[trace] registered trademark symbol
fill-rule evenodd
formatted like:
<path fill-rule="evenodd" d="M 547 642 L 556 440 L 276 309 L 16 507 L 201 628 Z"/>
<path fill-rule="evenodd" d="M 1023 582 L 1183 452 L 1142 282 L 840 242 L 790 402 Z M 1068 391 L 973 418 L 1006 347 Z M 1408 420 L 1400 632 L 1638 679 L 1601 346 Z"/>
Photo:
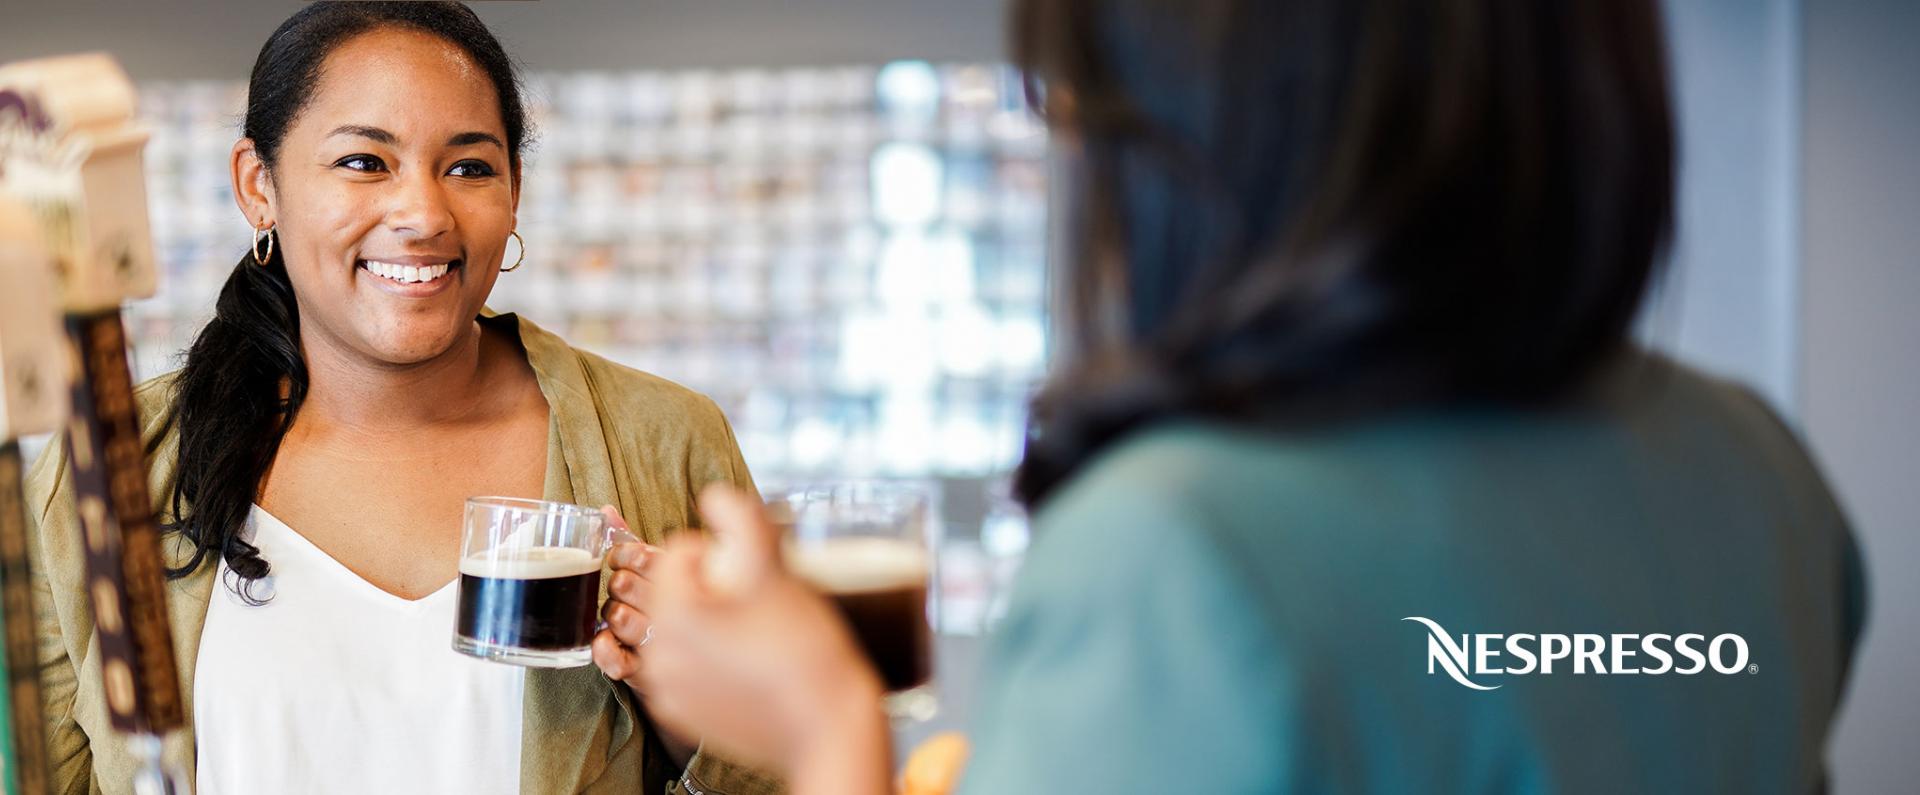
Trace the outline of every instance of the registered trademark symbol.
<path fill-rule="evenodd" d="M 1757 663 L 1753 665 L 1749 665 L 1747 670 L 1749 674 L 1758 674 L 1758 668 Z"/>

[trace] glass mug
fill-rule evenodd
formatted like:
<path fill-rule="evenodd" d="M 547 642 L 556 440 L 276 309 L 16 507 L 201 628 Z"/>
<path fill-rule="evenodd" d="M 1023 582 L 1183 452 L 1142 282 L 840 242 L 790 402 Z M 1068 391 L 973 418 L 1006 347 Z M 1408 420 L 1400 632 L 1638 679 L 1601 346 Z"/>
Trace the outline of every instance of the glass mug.
<path fill-rule="evenodd" d="M 615 544 L 639 540 L 626 531 L 610 526 L 598 510 L 582 506 L 520 498 L 474 497 L 465 502 L 457 620 L 452 646 L 458 652 L 483 659 L 529 667 L 568 668 L 591 663 L 591 642 L 599 627 L 600 577 L 606 552 Z"/>
<path fill-rule="evenodd" d="M 764 495 L 769 517 L 785 531 L 784 554 L 791 571 L 830 599 L 848 622 L 865 655 L 879 673 L 888 692 L 884 709 L 898 723 L 931 719 L 939 705 L 931 685 L 934 653 L 927 598 L 932 575 L 930 490 L 922 484 L 873 481 L 817 484 L 770 491 Z"/>

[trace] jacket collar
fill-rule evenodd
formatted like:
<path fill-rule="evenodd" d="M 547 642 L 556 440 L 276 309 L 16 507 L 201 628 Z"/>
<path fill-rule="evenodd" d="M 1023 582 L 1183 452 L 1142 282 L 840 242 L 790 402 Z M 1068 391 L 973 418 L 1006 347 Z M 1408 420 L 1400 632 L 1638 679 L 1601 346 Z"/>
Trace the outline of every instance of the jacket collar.
<path fill-rule="evenodd" d="M 611 757 L 636 735 L 637 718 L 626 690 L 591 665 L 572 669 L 531 669 L 527 672 L 522 731 L 522 792 L 582 791 L 604 772 Z M 594 387 L 578 355 L 561 338 L 513 314 L 496 315 L 489 311 L 481 317 L 482 324 L 513 324 L 546 399 L 551 411 L 544 499 L 593 506 L 619 503 L 605 429 L 601 423 Z M 604 601 L 606 584 L 603 577 L 601 597 Z M 583 737 L 582 727 L 591 727 Z"/>

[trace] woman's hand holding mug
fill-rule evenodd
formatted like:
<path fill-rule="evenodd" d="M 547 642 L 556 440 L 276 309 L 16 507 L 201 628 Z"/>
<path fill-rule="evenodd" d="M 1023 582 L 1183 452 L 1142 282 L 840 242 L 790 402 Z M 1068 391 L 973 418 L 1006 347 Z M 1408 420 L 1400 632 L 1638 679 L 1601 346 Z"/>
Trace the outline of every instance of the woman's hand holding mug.
<path fill-rule="evenodd" d="M 652 622 L 649 616 L 651 585 L 648 572 L 651 563 L 664 550 L 642 542 L 616 544 L 608 554 L 612 569 L 608 598 L 600 614 L 604 623 L 592 642 L 592 660 L 608 677 L 626 684 L 644 707 L 652 702 L 638 677 L 640 659 L 651 640 Z M 674 765 L 684 767 L 699 747 L 699 734 L 664 718 L 652 709 L 647 709 Z M 610 527 L 631 532 L 624 519 L 612 505 L 600 508 Z"/>

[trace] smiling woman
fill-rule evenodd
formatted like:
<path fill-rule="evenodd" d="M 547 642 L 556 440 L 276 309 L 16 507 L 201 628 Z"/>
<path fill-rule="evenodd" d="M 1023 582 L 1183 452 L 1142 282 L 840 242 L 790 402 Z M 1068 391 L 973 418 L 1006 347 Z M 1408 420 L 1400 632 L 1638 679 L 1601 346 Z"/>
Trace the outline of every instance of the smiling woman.
<path fill-rule="evenodd" d="M 670 529 L 696 526 L 691 494 L 711 481 L 752 486 L 727 422 L 710 400 L 673 384 L 582 353 L 523 319 L 485 311 L 515 224 L 527 124 L 512 61 L 475 14 L 458 3 L 319 3 L 308 4 L 268 37 L 251 75 L 244 131 L 229 160 L 238 207 L 256 232 L 255 249 L 241 256 L 179 372 L 154 379 L 138 392 L 156 496 L 172 539 L 170 610 L 191 711 L 190 742 L 169 749 L 172 765 L 195 774 L 197 792 L 404 791 L 669 791 L 686 779 L 731 792 L 762 792 L 767 782 L 697 752 L 697 741 L 649 717 L 645 695 L 629 684 L 636 651 L 610 631 L 596 643 L 596 668 L 527 671 L 464 658 L 451 650 L 462 504 L 469 495 L 500 495 L 612 506 L 641 538 L 658 543 Z M 107 726 L 65 464 L 56 444 L 32 475 L 46 686 L 58 790 L 126 791 L 133 757 Z M 618 628 L 643 618 L 626 609 L 609 617 Z"/>
<path fill-rule="evenodd" d="M 320 64 L 315 90 L 274 147 L 251 133 L 232 150 L 236 195 L 255 228 L 275 236 L 305 325 L 313 327 L 303 340 L 310 355 L 413 365 L 448 357 L 472 356 L 480 338 L 474 318 L 492 288 L 518 202 L 518 152 L 526 124 L 517 118 L 510 131 L 504 117 L 524 113 L 511 82 L 485 80 L 479 60 L 449 39 L 414 27 L 385 26 L 346 39 Z M 451 278 L 420 280 L 419 269 L 445 266 Z"/>

